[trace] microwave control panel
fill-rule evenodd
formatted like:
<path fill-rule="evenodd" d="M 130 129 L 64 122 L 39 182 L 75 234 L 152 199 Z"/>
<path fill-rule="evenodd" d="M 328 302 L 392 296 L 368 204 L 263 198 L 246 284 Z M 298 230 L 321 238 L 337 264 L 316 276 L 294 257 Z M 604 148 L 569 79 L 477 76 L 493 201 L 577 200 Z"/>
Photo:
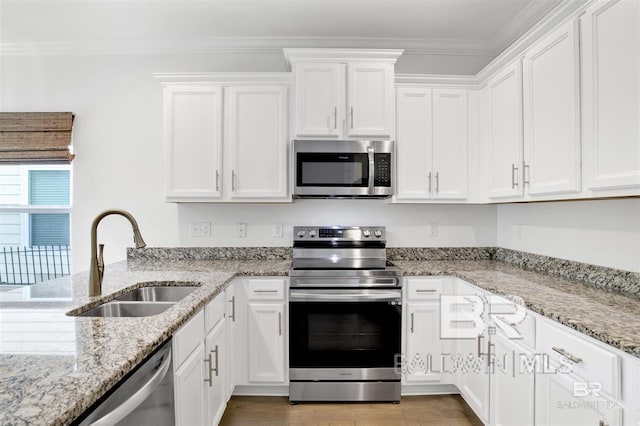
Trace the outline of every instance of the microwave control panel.
<path fill-rule="evenodd" d="M 385 187 L 391 187 L 391 154 L 387 153 L 375 153 L 374 156 L 374 186 Z"/>

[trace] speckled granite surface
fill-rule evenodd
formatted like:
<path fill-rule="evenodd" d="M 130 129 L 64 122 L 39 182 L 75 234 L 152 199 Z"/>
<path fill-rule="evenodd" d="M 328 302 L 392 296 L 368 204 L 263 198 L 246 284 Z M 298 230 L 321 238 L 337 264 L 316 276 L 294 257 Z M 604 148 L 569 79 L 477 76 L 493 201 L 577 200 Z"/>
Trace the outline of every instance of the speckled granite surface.
<path fill-rule="evenodd" d="M 235 275 L 286 275 L 290 267 L 289 261 L 199 261 L 177 262 L 157 261 L 138 265 L 124 262 L 107 267 L 102 293 L 109 296 L 101 298 L 88 298 L 88 273 L 83 273 L 32 286 L 0 286 L 0 424 L 67 424 L 81 414 L 172 334 L 196 312 L 219 293 Z M 86 311 L 77 307 L 91 307 L 145 283 L 178 284 L 199 285 L 198 289 L 163 313 L 147 318 L 95 318 L 66 316 L 66 311 Z"/>
<path fill-rule="evenodd" d="M 640 358 L 640 298 L 632 295 L 625 295 L 596 286 L 548 275 L 533 271 L 526 271 L 512 265 L 496 261 L 394 261 L 395 265 L 403 269 L 405 276 L 445 275 L 458 277 L 493 293 L 510 296 L 520 296 L 529 309 L 635 356 Z"/>
<path fill-rule="evenodd" d="M 149 247 L 141 249 L 127 248 L 127 260 L 238 260 L 290 260 L 292 257 L 292 247 L 178 247 L 174 248 L 156 247 Z"/>
<path fill-rule="evenodd" d="M 487 260 L 492 259 L 496 251 L 494 247 L 443 247 L 439 248 L 403 247 L 387 247 L 387 259 L 391 261 L 400 260 Z"/>
<path fill-rule="evenodd" d="M 108 267 L 104 283 L 104 298 L 88 298 L 87 293 L 87 272 L 29 287 L 0 287 L 0 424 L 67 424 L 83 412 L 217 294 L 237 275 L 287 275 L 291 263 L 287 249 L 273 251 L 258 249 L 257 258 L 275 260 L 243 260 L 250 253 L 226 249 L 209 252 L 215 260 L 197 260 L 201 249 L 188 254 L 190 249 L 167 252 L 169 259 L 162 257 L 162 251 L 148 252 L 146 256 L 133 254 L 128 263 L 123 262 Z M 399 251 L 388 250 L 397 258 L 417 258 L 422 260 L 392 260 L 407 275 L 454 275 L 497 294 L 521 296 L 531 310 L 553 319 L 640 358 L 640 298 L 611 291 L 576 281 L 522 269 L 514 265 L 493 260 L 423 260 L 435 255 L 434 249 Z M 88 318 L 66 316 L 65 312 L 95 305 L 140 285 L 154 282 L 199 285 L 199 289 L 162 314 L 145 318 Z M 489 248 L 472 251 L 446 250 L 439 255 L 458 258 L 463 253 L 484 258 Z"/>
<path fill-rule="evenodd" d="M 514 265 L 522 269 L 542 272 L 572 280 L 580 281 L 594 285 L 640 296 L 640 273 L 626 271 L 568 260 L 502 248 L 497 248 L 495 256 L 496 260 Z"/>

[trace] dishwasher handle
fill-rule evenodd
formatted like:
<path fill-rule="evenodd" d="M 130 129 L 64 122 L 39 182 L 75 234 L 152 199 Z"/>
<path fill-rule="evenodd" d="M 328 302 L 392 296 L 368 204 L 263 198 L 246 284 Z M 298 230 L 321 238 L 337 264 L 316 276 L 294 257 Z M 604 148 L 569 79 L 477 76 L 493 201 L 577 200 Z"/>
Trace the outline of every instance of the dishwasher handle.
<path fill-rule="evenodd" d="M 155 370 L 147 382 L 143 385 L 129 398 L 124 402 L 90 425 L 98 426 L 114 425 L 123 419 L 131 413 L 149 397 L 161 383 L 168 371 L 171 363 L 171 346 L 169 345 L 166 350 L 166 357 Z"/>

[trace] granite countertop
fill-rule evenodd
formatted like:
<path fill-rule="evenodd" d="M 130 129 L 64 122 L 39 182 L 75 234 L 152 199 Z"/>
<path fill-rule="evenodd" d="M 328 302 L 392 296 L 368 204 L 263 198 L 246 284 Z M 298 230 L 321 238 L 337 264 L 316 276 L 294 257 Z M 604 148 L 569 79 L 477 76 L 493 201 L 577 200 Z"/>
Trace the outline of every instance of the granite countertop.
<path fill-rule="evenodd" d="M 0 286 L 0 424 L 67 424 L 80 415 L 172 334 L 196 312 L 223 290 L 233 277 L 239 275 L 286 275 L 290 267 L 290 261 L 203 261 L 157 262 L 147 261 L 139 264 L 123 262 L 108 266 L 104 277 L 102 297 L 88 298 L 88 273 L 81 273 L 30 286 Z M 66 316 L 67 311 L 75 311 L 85 305 L 96 305 L 141 285 L 156 282 L 170 285 L 187 283 L 201 287 L 160 315 L 140 318 L 107 318 Z"/>
<path fill-rule="evenodd" d="M 530 310 L 554 320 L 632 355 L 640 358 L 640 299 L 635 295 L 626 295 L 619 292 L 533 271 L 527 271 L 507 263 L 492 260 L 474 261 L 419 261 L 404 260 L 392 262 L 403 270 L 405 276 L 445 275 L 458 277 L 490 292 L 500 295 L 521 297 Z"/>
<path fill-rule="evenodd" d="M 0 424 L 68 424 L 88 408 L 226 286 L 236 275 L 286 276 L 291 264 L 289 260 L 170 260 L 136 259 L 109 266 L 105 274 L 103 289 L 104 297 L 88 298 L 87 272 L 31 286 L 0 287 Z M 454 275 L 497 294 L 521 296 L 530 310 L 553 319 L 640 358 L 640 299 L 537 272 L 527 271 L 503 262 L 488 260 L 465 261 L 411 260 L 393 260 L 394 264 L 404 270 L 405 275 Z M 189 283 L 201 287 L 161 315 L 143 318 L 95 318 L 67 316 L 66 313 L 88 304 L 95 305 L 135 287 L 154 282 L 161 283 Z"/>

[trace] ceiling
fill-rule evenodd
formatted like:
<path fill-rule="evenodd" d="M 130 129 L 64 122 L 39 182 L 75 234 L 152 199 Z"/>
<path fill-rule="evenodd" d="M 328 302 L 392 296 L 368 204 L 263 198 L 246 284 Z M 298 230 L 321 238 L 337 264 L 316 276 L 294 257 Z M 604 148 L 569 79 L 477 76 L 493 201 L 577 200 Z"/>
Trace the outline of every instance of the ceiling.
<path fill-rule="evenodd" d="M 0 0 L 0 48 L 33 45 L 48 46 L 70 44 L 80 45 L 113 43 L 121 45 L 174 47 L 203 43 L 216 48 L 247 48 L 260 49 L 290 47 L 357 47 L 402 48 L 418 52 L 442 52 L 456 54 L 473 54 L 496 55 L 562 0 L 125 0 Z"/>

